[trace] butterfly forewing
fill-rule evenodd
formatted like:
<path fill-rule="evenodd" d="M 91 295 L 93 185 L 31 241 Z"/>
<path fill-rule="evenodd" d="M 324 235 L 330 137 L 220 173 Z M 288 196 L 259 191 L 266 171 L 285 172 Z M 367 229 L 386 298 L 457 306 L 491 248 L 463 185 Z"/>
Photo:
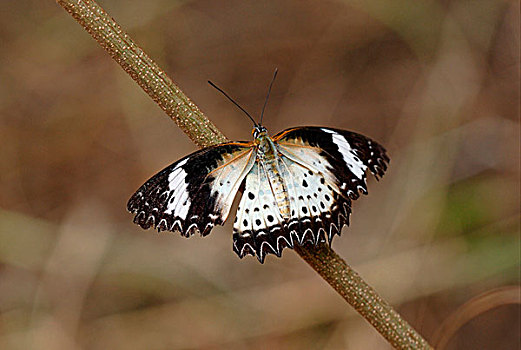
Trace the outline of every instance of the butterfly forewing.
<path fill-rule="evenodd" d="M 245 143 L 228 143 L 203 149 L 188 156 L 169 166 L 147 181 L 130 199 L 127 206 L 129 211 L 136 214 L 134 222 L 146 229 L 152 227 L 162 230 L 178 231 L 185 236 L 189 236 L 197 230 L 204 235 L 208 234 L 214 225 L 222 225 L 229 213 L 230 208 L 242 182 L 249 172 L 254 163 L 254 148 Z"/>
<path fill-rule="evenodd" d="M 276 135 L 274 139 L 279 145 L 297 155 L 299 151 L 306 148 L 315 150 L 319 159 L 322 159 L 326 168 L 334 178 L 336 183 L 344 195 L 348 195 L 354 199 L 359 198 L 359 192 L 367 193 L 366 176 L 366 170 L 370 171 L 377 179 L 382 176 L 387 168 L 389 159 L 384 148 L 374 141 L 360 134 L 344 130 L 316 127 L 300 127 L 286 130 Z"/>

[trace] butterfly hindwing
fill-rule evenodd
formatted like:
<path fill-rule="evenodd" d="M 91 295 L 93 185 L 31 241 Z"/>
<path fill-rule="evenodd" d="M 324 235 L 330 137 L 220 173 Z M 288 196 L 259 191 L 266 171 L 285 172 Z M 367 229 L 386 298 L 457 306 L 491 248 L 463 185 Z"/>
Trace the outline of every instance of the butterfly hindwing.
<path fill-rule="evenodd" d="M 331 181 L 332 176 L 316 162 L 315 167 L 308 164 L 295 161 L 282 154 L 281 159 L 284 165 L 283 173 L 288 185 L 288 192 L 290 200 L 291 212 L 288 229 L 297 239 L 300 245 L 309 242 L 315 244 L 326 241 L 326 236 L 330 243 L 334 235 L 339 233 L 344 224 L 348 223 L 351 200 L 340 194 L 341 192 L 335 183 Z"/>
<path fill-rule="evenodd" d="M 290 205 L 290 215 L 286 219 L 282 216 L 262 163 L 256 162 L 246 180 L 245 189 L 238 207 L 237 214 L 234 224 L 234 250 L 241 258 L 248 254 L 257 256 L 260 262 L 264 261 L 266 255 L 270 253 L 280 257 L 285 247 L 293 248 L 294 244 L 302 245 L 307 242 L 315 244 L 319 242 L 331 241 L 333 236 L 340 233 L 342 226 L 347 223 L 349 218 L 351 201 L 349 197 L 338 195 L 341 191 L 331 180 L 331 174 L 325 170 L 321 172 L 312 167 L 281 155 L 277 160 L 280 173 L 284 180 Z"/>
<path fill-rule="evenodd" d="M 222 225 L 229 213 L 230 208 L 242 182 L 254 164 L 254 149 L 247 143 L 227 143 L 212 147 L 209 147 L 193 153 L 167 167 L 142 185 L 130 199 L 127 205 L 129 211 L 136 214 L 134 222 L 146 229 L 152 227 L 159 230 L 178 231 L 184 236 L 188 237 L 197 230 L 203 235 L 208 234 L 214 225 Z"/>
<path fill-rule="evenodd" d="M 246 179 L 244 192 L 241 199 L 238 207 L 235 221 L 233 227 L 233 244 L 234 250 L 241 258 L 248 254 L 252 255 L 256 255 L 260 262 L 264 262 L 264 258 L 267 253 L 273 253 L 280 257 L 283 248 L 287 246 L 293 247 L 293 239 L 290 233 L 285 228 L 286 224 L 280 212 L 274 195 L 272 191 L 265 169 L 260 162 L 256 162 Z"/>

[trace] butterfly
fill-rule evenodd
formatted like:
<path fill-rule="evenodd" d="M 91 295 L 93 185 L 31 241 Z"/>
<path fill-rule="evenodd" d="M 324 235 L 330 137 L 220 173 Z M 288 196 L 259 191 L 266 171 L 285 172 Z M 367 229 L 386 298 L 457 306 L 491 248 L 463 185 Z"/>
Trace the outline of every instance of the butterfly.
<path fill-rule="evenodd" d="M 384 148 L 370 138 L 354 132 L 332 128 L 311 126 L 290 128 L 271 137 L 261 124 L 264 107 L 259 124 L 223 91 L 213 85 L 247 114 L 254 123 L 252 142 L 229 142 L 205 148 L 190 154 L 165 168 L 142 185 L 128 201 L 127 207 L 130 212 L 135 214 L 134 222 L 144 229 L 153 227 L 159 231 L 179 231 L 182 236 L 189 237 L 198 231 L 202 236 L 207 236 L 215 225 L 223 225 L 229 216 L 235 198 L 242 191 L 233 226 L 233 249 L 241 259 L 247 255 L 255 255 L 262 264 L 268 253 L 281 257 L 284 248 L 308 243 L 331 242 L 335 235 L 340 235 L 342 227 L 349 224 L 352 201 L 358 199 L 361 193 L 367 194 L 366 173 L 370 172 L 378 179 L 384 175 L 389 159 Z"/>

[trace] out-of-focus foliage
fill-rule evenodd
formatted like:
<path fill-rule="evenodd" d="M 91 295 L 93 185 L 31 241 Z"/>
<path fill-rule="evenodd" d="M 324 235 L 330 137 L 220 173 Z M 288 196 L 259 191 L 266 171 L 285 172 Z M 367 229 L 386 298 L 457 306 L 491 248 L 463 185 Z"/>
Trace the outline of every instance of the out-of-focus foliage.
<path fill-rule="evenodd" d="M 429 340 L 440 324 L 459 306 L 476 295 L 498 287 L 519 283 L 520 156 L 519 151 L 519 3 L 499 0 L 401 1 L 357 0 L 333 1 L 105 1 L 101 3 L 231 139 L 250 139 L 251 126 L 248 120 L 205 82 L 213 79 L 254 115 L 260 111 L 273 69 L 280 68 L 264 122 L 272 133 L 294 125 L 322 125 L 354 130 L 375 138 L 387 147 L 393 161 L 383 181 L 369 183 L 369 195 L 354 203 L 352 224 L 332 246 Z M 263 266 L 254 259 L 239 260 L 231 249 L 231 225 L 217 228 L 205 239 L 146 232 L 133 225 L 125 207 L 127 199 L 149 176 L 196 148 L 66 12 L 52 1 L 1 1 L 0 6 L 0 160 L 0 349 L 387 349 L 384 340 L 343 302 L 293 251 L 286 250 L 282 259 L 270 257 Z M 519 305 L 508 305 L 488 311 L 464 325 L 449 343 L 449 349 L 519 349 L 520 330 Z"/>

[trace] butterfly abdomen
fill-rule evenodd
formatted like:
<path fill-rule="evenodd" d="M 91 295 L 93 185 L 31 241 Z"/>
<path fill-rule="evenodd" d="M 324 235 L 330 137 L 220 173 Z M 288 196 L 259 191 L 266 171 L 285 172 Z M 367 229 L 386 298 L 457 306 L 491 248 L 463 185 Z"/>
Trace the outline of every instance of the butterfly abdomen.
<path fill-rule="evenodd" d="M 289 219 L 290 215 L 290 204 L 288 196 L 287 186 L 281 174 L 280 163 L 278 160 L 277 156 L 274 156 L 263 159 L 262 166 L 265 170 L 273 193 L 275 198 L 276 203 L 275 203 L 278 208 L 281 215 L 283 219 Z"/>
<path fill-rule="evenodd" d="M 288 195 L 287 186 L 282 176 L 281 162 L 279 161 L 279 157 L 277 149 L 272 141 L 267 134 L 262 134 L 258 139 L 259 143 L 257 157 L 261 169 L 266 173 L 270 187 L 275 199 L 274 205 L 278 208 L 282 218 L 286 220 L 290 218 L 290 203 Z"/>

